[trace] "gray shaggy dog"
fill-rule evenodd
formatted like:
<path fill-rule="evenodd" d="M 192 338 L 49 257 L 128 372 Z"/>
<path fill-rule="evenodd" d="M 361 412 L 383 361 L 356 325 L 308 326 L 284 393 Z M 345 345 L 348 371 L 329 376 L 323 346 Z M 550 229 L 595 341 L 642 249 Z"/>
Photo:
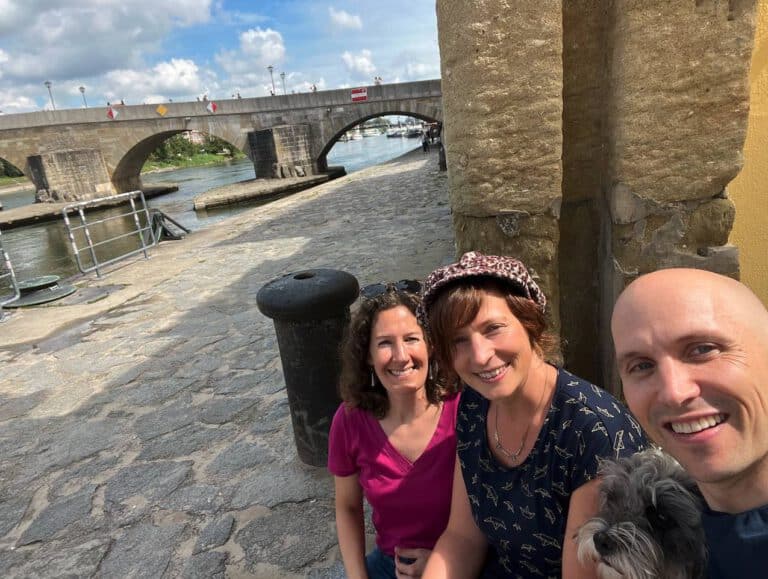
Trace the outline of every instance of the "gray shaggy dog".
<path fill-rule="evenodd" d="M 693 481 L 673 458 L 658 449 L 650 449 L 617 461 L 605 461 L 601 463 L 600 509 L 597 516 L 583 525 L 576 535 L 579 559 L 583 562 L 590 560 L 599 560 L 598 571 L 601 579 L 697 579 L 706 577 L 706 542 L 701 520 L 703 502 Z"/>

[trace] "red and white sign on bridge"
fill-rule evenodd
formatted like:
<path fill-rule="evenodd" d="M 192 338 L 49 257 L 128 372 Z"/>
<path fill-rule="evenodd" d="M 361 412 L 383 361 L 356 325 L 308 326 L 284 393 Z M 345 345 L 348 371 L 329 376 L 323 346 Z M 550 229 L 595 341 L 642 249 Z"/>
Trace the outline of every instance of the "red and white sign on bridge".
<path fill-rule="evenodd" d="M 351 98 L 352 102 L 358 102 L 367 101 L 367 87 L 361 88 L 355 88 L 351 89 Z"/>

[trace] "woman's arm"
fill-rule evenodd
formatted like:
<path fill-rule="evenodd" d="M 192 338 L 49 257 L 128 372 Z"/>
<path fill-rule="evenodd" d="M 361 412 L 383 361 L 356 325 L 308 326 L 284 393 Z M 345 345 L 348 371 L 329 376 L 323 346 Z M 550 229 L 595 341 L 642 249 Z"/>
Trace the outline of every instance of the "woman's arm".
<path fill-rule="evenodd" d="M 484 535 L 476 525 L 473 518 L 459 462 L 457 457 L 455 466 L 450 515 L 448 525 L 436 545 L 428 561 L 422 579 L 470 579 L 479 576 L 486 555 L 487 543 Z"/>
<path fill-rule="evenodd" d="M 344 477 L 335 476 L 335 506 L 337 535 L 342 557 L 347 575 L 351 579 L 368 579 L 365 563 L 365 539 L 363 501 L 363 495 L 357 474 Z"/>
<path fill-rule="evenodd" d="M 595 562 L 580 563 L 577 556 L 577 550 L 578 546 L 575 537 L 580 527 L 589 519 L 596 515 L 599 507 L 599 491 L 600 479 L 595 479 L 584 484 L 573 492 L 570 499 L 565 535 L 563 543 L 562 574 L 562 579 L 598 579 L 597 571 Z"/>

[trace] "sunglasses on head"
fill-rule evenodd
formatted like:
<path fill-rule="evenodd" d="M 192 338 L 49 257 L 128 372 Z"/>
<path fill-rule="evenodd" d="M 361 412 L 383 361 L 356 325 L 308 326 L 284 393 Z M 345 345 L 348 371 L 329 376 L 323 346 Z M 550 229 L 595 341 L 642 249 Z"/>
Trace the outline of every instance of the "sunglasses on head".
<path fill-rule="evenodd" d="M 382 282 L 368 285 L 363 287 L 360 291 L 360 295 L 364 298 L 370 299 L 388 292 L 405 292 L 413 294 L 418 294 L 421 289 L 421 283 L 417 280 L 401 280 L 396 282 L 390 282 L 386 283 Z"/>

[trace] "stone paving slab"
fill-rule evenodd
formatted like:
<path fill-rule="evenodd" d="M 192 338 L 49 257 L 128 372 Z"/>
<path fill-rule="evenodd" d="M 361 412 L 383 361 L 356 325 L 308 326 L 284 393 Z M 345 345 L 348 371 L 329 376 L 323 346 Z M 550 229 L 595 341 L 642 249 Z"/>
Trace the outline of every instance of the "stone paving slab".
<path fill-rule="evenodd" d="M 265 283 L 288 272 L 325 267 L 349 271 L 362 283 L 420 277 L 453 256 L 454 249 L 445 173 L 438 172 L 436 154 L 418 152 L 239 214 L 209 229 L 160 245 L 149 258 L 115 268 L 104 278 L 81 278 L 77 284 L 104 293 L 103 299 L 67 302 L 14 312 L 0 327 L 0 577 L 132 577 L 335 578 L 343 576 L 335 537 L 332 480 L 324 469 L 306 466 L 297 459 L 273 323 L 258 312 L 254 296 Z"/>

